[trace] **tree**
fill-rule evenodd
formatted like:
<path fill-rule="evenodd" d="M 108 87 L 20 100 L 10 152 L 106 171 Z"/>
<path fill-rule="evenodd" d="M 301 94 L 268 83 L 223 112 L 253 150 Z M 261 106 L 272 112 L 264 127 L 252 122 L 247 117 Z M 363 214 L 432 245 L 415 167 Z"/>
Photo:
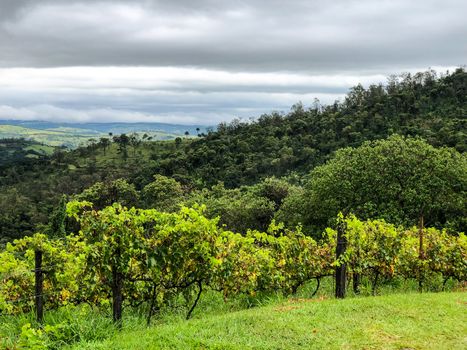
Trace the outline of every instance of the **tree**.
<path fill-rule="evenodd" d="M 133 184 L 129 184 L 125 179 L 118 179 L 110 182 L 98 182 L 93 185 L 74 197 L 74 199 L 81 201 L 87 201 L 92 202 L 95 209 L 101 209 L 107 206 L 110 206 L 114 203 L 119 203 L 124 206 L 130 207 L 138 205 L 139 195 Z"/>
<path fill-rule="evenodd" d="M 329 162 L 312 171 L 304 193 L 306 206 L 304 218 L 304 224 L 321 227 L 326 225 L 329 219 L 334 217 L 341 211 L 345 214 L 351 212 L 361 218 L 383 218 L 389 222 L 411 226 L 421 221 L 436 226 L 449 224 L 462 232 L 466 228 L 462 218 L 466 217 L 465 206 L 467 179 L 467 158 L 453 149 L 447 148 L 434 148 L 419 138 L 406 138 L 396 135 L 385 140 L 365 142 L 361 147 L 340 149 Z"/>
<path fill-rule="evenodd" d="M 101 137 L 99 141 L 99 146 L 103 149 L 104 157 L 106 153 L 106 149 L 110 146 L 111 142 L 108 138 L 102 137 Z"/>
<path fill-rule="evenodd" d="M 250 188 L 246 187 L 239 189 L 226 189 L 222 182 L 209 189 L 204 189 L 201 191 L 195 191 L 187 201 L 187 205 L 202 204 L 206 205 L 206 216 L 212 218 L 219 217 L 219 223 L 228 229 L 237 232 L 245 233 L 249 229 L 266 230 L 268 227 L 274 215 L 274 202 L 256 193 Z"/>
<path fill-rule="evenodd" d="M 126 161 L 128 157 L 128 152 L 127 148 L 130 143 L 130 138 L 125 134 L 121 134 L 121 135 L 113 137 L 113 141 L 118 144 L 118 153 L 122 154 L 123 159 Z"/>
<path fill-rule="evenodd" d="M 98 144 L 94 138 L 90 138 L 89 140 L 88 138 L 87 148 L 92 152 L 96 150 L 98 145 Z"/>
<path fill-rule="evenodd" d="M 38 220 L 39 213 L 31 198 L 24 196 L 15 188 L 9 188 L 0 194 L 0 244 L 2 244 L 9 240 L 12 240 L 23 236 L 32 234 L 34 229 L 35 224 Z"/>
<path fill-rule="evenodd" d="M 267 198 L 275 204 L 275 209 L 279 208 L 284 200 L 288 195 L 290 191 L 295 189 L 294 186 L 289 183 L 284 179 L 280 179 L 275 177 L 269 177 L 254 186 L 253 190 L 259 196 Z"/>
<path fill-rule="evenodd" d="M 176 210 L 183 197 L 183 190 L 181 184 L 175 180 L 162 175 L 156 174 L 154 177 L 154 181 L 145 186 L 143 190 L 143 199 L 147 208 L 153 208 L 168 212 Z"/>
<path fill-rule="evenodd" d="M 134 133 L 129 136 L 129 143 L 133 148 L 133 153 L 134 157 L 136 153 L 136 149 L 140 146 L 142 142 L 139 138 L 137 133 Z"/>
<path fill-rule="evenodd" d="M 47 233 L 49 237 L 64 237 L 66 234 L 65 225 L 66 227 L 66 216 L 67 218 L 66 210 L 67 196 L 63 195 L 58 204 L 54 209 L 49 219 L 49 223 L 46 229 L 46 233 Z"/>

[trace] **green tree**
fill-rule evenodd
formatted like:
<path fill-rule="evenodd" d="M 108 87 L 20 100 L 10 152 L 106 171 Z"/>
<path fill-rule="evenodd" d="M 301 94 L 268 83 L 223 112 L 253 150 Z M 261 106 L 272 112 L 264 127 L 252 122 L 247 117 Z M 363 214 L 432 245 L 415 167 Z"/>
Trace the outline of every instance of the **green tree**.
<path fill-rule="evenodd" d="M 447 148 L 434 148 L 421 139 L 393 136 L 385 140 L 366 142 L 360 147 L 340 149 L 329 162 L 311 172 L 310 180 L 306 186 L 305 197 L 304 223 L 310 225 L 324 226 L 341 211 L 345 213 L 353 213 L 361 218 L 383 218 L 389 222 L 411 226 L 422 220 L 429 224 L 438 226 L 451 223 L 458 230 L 465 230 L 465 204 L 467 180 L 467 158 L 453 149 Z"/>
<path fill-rule="evenodd" d="M 294 189 L 294 186 L 289 183 L 284 179 L 280 179 L 275 177 L 268 177 L 253 187 L 253 191 L 259 196 L 266 198 L 275 203 L 275 209 L 278 209 L 282 204 L 284 200 L 288 195 L 290 191 Z"/>
<path fill-rule="evenodd" d="M 39 219 L 39 215 L 32 199 L 23 195 L 15 188 L 9 188 L 0 194 L 0 244 L 6 243 L 6 241 L 11 240 L 32 234 L 35 226 Z"/>
<path fill-rule="evenodd" d="M 153 208 L 164 211 L 170 212 L 178 209 L 178 205 L 182 202 L 184 192 L 180 183 L 173 179 L 162 175 L 156 174 L 154 177 L 154 181 L 145 186 L 142 192 L 144 203 L 147 208 Z"/>
<path fill-rule="evenodd" d="M 110 182 L 98 182 L 93 185 L 74 197 L 75 200 L 92 202 L 95 209 L 101 209 L 105 207 L 110 206 L 114 203 L 119 203 L 124 206 L 128 207 L 137 206 L 139 199 L 139 194 L 136 190 L 133 184 L 129 184 L 125 179 L 118 179 Z"/>
<path fill-rule="evenodd" d="M 270 200 L 255 193 L 251 188 L 245 187 L 238 189 L 226 189 L 222 182 L 209 189 L 205 189 L 193 193 L 191 197 L 187 201 L 188 205 L 198 204 L 202 204 L 206 205 L 206 215 L 211 218 L 220 217 L 219 222 L 230 230 L 241 233 L 245 233 L 249 229 L 266 230 L 268 227 L 274 215 L 274 210 L 275 204 Z"/>
<path fill-rule="evenodd" d="M 103 150 L 104 156 L 105 156 L 107 148 L 110 146 L 111 142 L 108 138 L 102 137 L 101 137 L 99 141 L 99 145 Z"/>
<path fill-rule="evenodd" d="M 137 133 L 132 133 L 129 137 L 129 143 L 133 148 L 133 156 L 137 155 L 136 154 L 136 149 L 140 146 L 142 142 Z"/>
<path fill-rule="evenodd" d="M 129 138 L 126 134 L 122 134 L 118 136 L 113 136 L 113 141 L 118 144 L 118 153 L 120 153 L 125 161 L 127 160 L 128 156 L 128 150 L 127 148 L 130 143 L 130 136 Z"/>
<path fill-rule="evenodd" d="M 61 199 L 58 204 L 53 211 L 49 219 L 49 222 L 46 229 L 46 233 L 51 237 L 64 237 L 66 234 L 66 222 L 67 214 L 66 212 L 67 196 L 63 195 Z"/>

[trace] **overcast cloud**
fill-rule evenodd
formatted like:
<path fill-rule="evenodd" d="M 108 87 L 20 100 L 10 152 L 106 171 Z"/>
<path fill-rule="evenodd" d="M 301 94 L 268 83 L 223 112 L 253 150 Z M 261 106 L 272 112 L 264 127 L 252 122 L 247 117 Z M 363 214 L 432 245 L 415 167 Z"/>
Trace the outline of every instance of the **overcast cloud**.
<path fill-rule="evenodd" d="M 467 48 L 466 1 L 460 0 L 392 0 L 279 1 L 275 0 L 225 1 L 207 0 L 196 1 L 116 0 L 93 1 L 89 0 L 0 0 L 0 119 L 38 119 L 60 121 L 153 121 L 211 124 L 237 117 L 254 117 L 273 110 L 286 111 L 298 100 L 309 106 L 318 97 L 324 104 L 340 98 L 356 83 L 367 84 L 384 81 L 389 74 L 433 68 L 442 71 L 466 64 Z"/>

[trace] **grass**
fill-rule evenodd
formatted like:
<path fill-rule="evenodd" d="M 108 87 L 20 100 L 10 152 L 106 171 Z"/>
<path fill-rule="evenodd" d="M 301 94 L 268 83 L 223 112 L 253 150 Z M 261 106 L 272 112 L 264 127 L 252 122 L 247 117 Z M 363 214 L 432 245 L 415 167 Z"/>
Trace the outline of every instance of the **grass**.
<path fill-rule="evenodd" d="M 446 286 L 450 292 L 440 292 L 441 281 L 434 279 L 425 286 L 427 292 L 420 295 L 417 291 L 418 284 L 413 280 L 396 279 L 381 284 L 377 291 L 378 297 L 371 297 L 370 281 L 363 279 L 361 294 L 357 297 L 350 289 L 346 300 L 333 299 L 333 278 L 324 278 L 317 294 L 313 299 L 309 298 L 315 289 L 316 281 L 304 285 L 293 297 L 286 297 L 280 294 L 257 294 L 253 296 L 241 295 L 225 301 L 221 293 L 210 290 L 205 290 L 191 321 L 186 321 L 187 303 L 183 297 L 172 300 L 153 318 L 151 328 L 146 326 L 146 305 L 136 308 L 124 307 L 123 329 L 119 331 L 112 322 L 110 306 L 92 307 L 86 304 L 75 306 L 71 305 L 55 310 L 46 310 L 43 331 L 36 322 L 33 311 L 15 316 L 0 315 L 0 349 L 152 349 L 467 349 L 467 296 L 465 284 L 450 280 Z"/>
<path fill-rule="evenodd" d="M 146 329 L 117 333 L 110 339 L 98 342 L 77 344 L 73 349 L 467 349 L 467 294 L 460 292 L 455 293 L 395 294 L 383 296 L 350 298 L 345 300 L 323 299 L 288 299 L 276 304 L 185 321 L 178 320 Z"/>
<path fill-rule="evenodd" d="M 50 155 L 54 153 L 55 148 L 51 146 L 40 144 L 35 144 L 24 148 L 25 151 L 31 150 L 46 155 Z"/>

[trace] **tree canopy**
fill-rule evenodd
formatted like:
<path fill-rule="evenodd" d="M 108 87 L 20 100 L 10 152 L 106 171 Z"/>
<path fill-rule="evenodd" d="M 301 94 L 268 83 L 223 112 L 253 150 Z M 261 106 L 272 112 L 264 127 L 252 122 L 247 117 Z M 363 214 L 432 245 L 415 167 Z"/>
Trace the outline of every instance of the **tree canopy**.
<path fill-rule="evenodd" d="M 366 142 L 358 148 L 347 148 L 337 151 L 334 157 L 324 165 L 318 167 L 310 173 L 310 180 L 305 186 L 302 203 L 304 209 L 303 220 L 305 224 L 321 226 L 327 224 L 329 219 L 336 216 L 338 212 L 351 213 L 363 218 L 382 218 L 392 223 L 408 225 L 415 225 L 421 216 L 428 224 L 436 226 L 443 225 L 451 226 L 461 231 L 465 230 L 465 203 L 467 184 L 467 158 L 452 148 L 435 148 L 419 138 L 407 138 L 396 135 L 384 140 Z M 292 209 L 295 198 L 290 198 Z"/>

